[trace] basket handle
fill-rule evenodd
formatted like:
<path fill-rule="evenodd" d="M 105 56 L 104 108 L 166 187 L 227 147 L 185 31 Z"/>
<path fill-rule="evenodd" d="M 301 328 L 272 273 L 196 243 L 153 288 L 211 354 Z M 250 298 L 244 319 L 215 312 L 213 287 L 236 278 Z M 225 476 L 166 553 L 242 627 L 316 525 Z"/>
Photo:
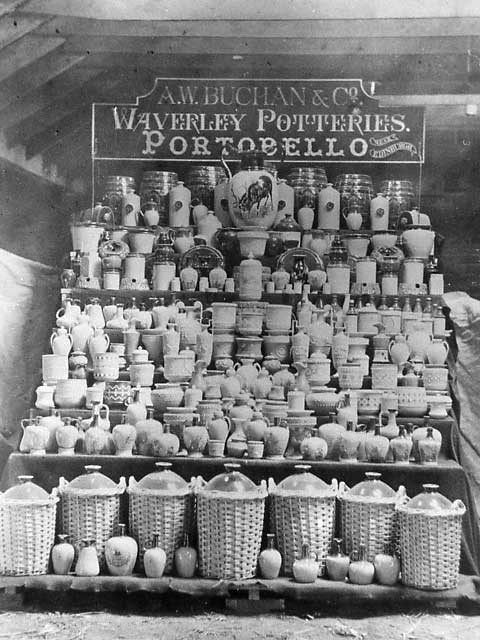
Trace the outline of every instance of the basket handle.
<path fill-rule="evenodd" d="M 400 485 L 396 493 L 397 500 L 402 503 L 405 502 L 405 498 L 407 498 L 407 495 L 406 490 L 404 485 Z"/>
<path fill-rule="evenodd" d="M 268 480 L 268 488 L 267 486 L 268 493 L 272 493 L 274 490 L 276 486 L 276 484 L 273 478 L 271 476 Z"/>
<path fill-rule="evenodd" d="M 123 491 L 126 489 L 126 480 L 124 476 L 121 476 L 117 487 Z"/>
<path fill-rule="evenodd" d="M 129 475 L 128 488 L 129 490 L 137 485 L 137 482 L 134 476 L 132 474 L 130 477 Z"/>
<path fill-rule="evenodd" d="M 458 499 L 456 499 L 453 503 L 453 508 L 459 512 L 463 514 L 462 515 L 466 512 L 466 507 L 462 500 Z"/>
<path fill-rule="evenodd" d="M 348 485 L 343 481 L 342 480 L 339 484 L 338 489 L 338 495 L 340 496 L 346 493 L 349 489 Z"/>
<path fill-rule="evenodd" d="M 59 484 L 58 489 L 61 494 L 64 490 L 65 490 L 68 485 L 68 483 L 64 477 L 62 475 L 59 479 Z"/>
<path fill-rule="evenodd" d="M 332 478 L 331 485 L 332 491 L 336 494 L 340 493 L 339 492 L 339 484 L 336 478 Z"/>

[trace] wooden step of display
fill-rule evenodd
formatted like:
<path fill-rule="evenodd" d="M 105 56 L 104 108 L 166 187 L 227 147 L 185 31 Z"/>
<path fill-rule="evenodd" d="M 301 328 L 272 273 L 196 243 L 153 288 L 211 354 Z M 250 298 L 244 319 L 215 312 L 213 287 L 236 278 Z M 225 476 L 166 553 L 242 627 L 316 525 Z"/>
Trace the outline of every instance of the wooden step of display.
<path fill-rule="evenodd" d="M 167 305 L 173 300 L 181 300 L 192 305 L 195 300 L 199 300 L 207 305 L 213 302 L 239 302 L 238 293 L 229 293 L 221 291 L 211 292 L 187 291 L 174 292 L 167 290 L 113 290 L 82 288 L 60 288 L 62 302 L 68 298 L 78 299 L 83 303 L 92 298 L 99 298 L 102 303 L 109 302 L 113 296 L 118 303 L 131 302 L 133 297 L 138 302 L 147 301 L 151 298 L 163 298 Z M 301 293 L 264 293 L 261 301 L 273 304 L 285 304 L 292 305 L 297 303 L 301 298 Z M 426 294 L 407 296 L 412 300 L 418 297 L 424 302 L 428 296 L 432 299 L 432 303 L 441 304 L 442 296 Z M 319 294 L 324 303 L 329 303 L 332 298 L 331 294 L 311 293 L 309 299 L 315 303 Z M 395 296 L 386 296 L 387 305 L 391 307 Z M 405 301 L 405 296 L 397 296 L 401 307 Z M 379 302 L 381 295 L 371 296 L 375 302 Z M 344 295 L 338 295 L 338 300 L 341 304 L 345 297 Z M 362 296 L 366 299 L 369 296 Z"/>
<path fill-rule="evenodd" d="M 241 581 L 229 580 L 215 580 L 200 578 L 184 579 L 168 576 L 152 579 L 139 575 L 120 577 L 104 576 L 88 577 L 46 575 L 40 576 L 0 577 L 0 608 L 8 610 L 8 601 L 4 602 L 3 595 L 8 593 L 26 594 L 30 592 L 56 592 L 49 605 L 62 609 L 62 596 L 74 595 L 88 607 L 88 600 L 84 596 L 89 594 L 98 601 L 112 593 L 127 594 L 133 599 L 136 594 L 151 594 L 166 598 L 172 594 L 181 598 L 224 599 L 226 605 L 233 598 L 239 601 L 239 594 L 258 602 L 264 599 L 284 599 L 289 607 L 303 607 L 310 612 L 335 611 L 344 613 L 352 608 L 374 608 L 378 611 L 393 610 L 407 613 L 416 608 L 480 612 L 480 596 L 477 590 L 477 582 L 474 577 L 460 574 L 457 588 L 443 591 L 425 591 L 401 585 L 387 586 L 372 584 L 363 586 L 318 579 L 313 584 L 300 584 L 283 577 L 273 580 L 255 578 Z M 243 613 L 258 613 L 255 609 L 243 608 Z"/>

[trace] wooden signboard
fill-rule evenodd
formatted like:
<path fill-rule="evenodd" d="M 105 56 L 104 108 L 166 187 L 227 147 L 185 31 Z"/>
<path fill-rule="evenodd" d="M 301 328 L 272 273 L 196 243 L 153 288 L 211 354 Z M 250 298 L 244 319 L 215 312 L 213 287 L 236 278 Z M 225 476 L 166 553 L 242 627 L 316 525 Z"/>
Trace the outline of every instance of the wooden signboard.
<path fill-rule="evenodd" d="M 420 107 L 380 107 L 378 100 L 367 94 L 361 79 L 343 80 L 328 79 L 310 80 L 157 78 L 151 93 L 137 97 L 133 104 L 93 103 L 92 124 L 92 156 L 94 160 L 126 160 L 211 163 L 220 159 L 223 149 L 246 151 L 254 148 L 262 150 L 271 161 L 284 160 L 289 163 L 424 163 L 424 109 Z"/>

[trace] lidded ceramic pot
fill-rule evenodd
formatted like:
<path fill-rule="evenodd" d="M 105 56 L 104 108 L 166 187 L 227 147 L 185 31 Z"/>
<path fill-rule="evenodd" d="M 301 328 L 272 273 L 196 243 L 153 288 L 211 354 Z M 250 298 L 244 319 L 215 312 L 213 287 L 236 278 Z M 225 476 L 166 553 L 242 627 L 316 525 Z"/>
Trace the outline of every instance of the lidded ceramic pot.
<path fill-rule="evenodd" d="M 435 484 L 423 484 L 423 491 L 408 502 L 398 507 L 399 519 L 399 537 L 401 560 L 401 574 L 403 584 L 425 590 L 442 590 L 455 588 L 458 582 L 462 519 L 467 509 L 461 500 L 451 501 L 438 492 L 439 487 Z"/>
<path fill-rule="evenodd" d="M 171 463 L 157 462 L 155 471 L 145 476 L 137 482 L 133 476 L 130 477 L 127 492 L 129 496 L 129 523 L 131 535 L 139 542 L 139 562 L 142 569 L 145 550 L 151 540 L 152 532 L 159 533 L 159 545 L 166 553 L 166 559 L 165 573 L 171 572 L 173 566 L 175 550 L 181 545 L 186 533 L 191 533 L 193 512 L 193 484 L 187 482 L 171 469 Z"/>
<path fill-rule="evenodd" d="M 88 538 L 96 540 L 96 547 L 99 561 L 101 568 L 105 566 L 104 550 L 106 541 L 114 535 L 119 523 L 120 509 L 120 496 L 125 492 L 125 478 L 121 477 L 118 484 L 100 472 L 101 467 L 96 465 L 85 465 L 85 473 L 68 482 L 62 476 L 59 480 L 59 492 L 61 499 L 61 530 L 68 535 L 78 554 L 79 547 L 82 539 Z"/>
<path fill-rule="evenodd" d="M 55 488 L 50 495 L 44 489 L 32 482 L 33 476 L 18 476 L 18 483 L 0 494 L 0 547 L 3 551 L 0 555 L 0 575 L 35 575 L 46 574 L 48 570 L 50 557 L 50 551 L 54 543 L 56 514 L 58 498 Z"/>
<path fill-rule="evenodd" d="M 221 579 L 246 579 L 255 576 L 263 529 L 265 504 L 267 493 L 264 481 L 258 487 L 246 476 L 239 471 L 240 464 L 226 464 L 224 473 L 217 475 L 197 491 L 197 517 L 199 564 L 200 576 Z"/>
<path fill-rule="evenodd" d="M 381 473 L 367 472 L 365 479 L 350 489 L 342 482 L 339 488 L 339 493 L 341 520 L 341 535 L 344 541 L 346 552 L 350 553 L 363 543 L 366 548 L 367 558 L 372 559 L 379 553 L 383 552 L 385 545 L 394 543 L 397 535 L 397 507 L 407 499 L 405 489 L 402 485 L 396 492 L 380 479 Z"/>
<path fill-rule="evenodd" d="M 269 480 L 269 492 L 271 499 L 272 510 L 271 514 L 274 531 L 277 537 L 277 546 L 283 558 L 283 574 L 292 576 L 292 567 L 295 560 L 300 558 L 302 554 L 302 544 L 309 544 L 311 550 L 316 554 L 321 574 L 325 566 L 325 560 L 332 542 L 335 528 L 335 499 L 338 487 L 338 482 L 334 479 L 330 485 L 310 472 L 312 466 L 305 464 L 298 464 L 294 467 L 296 473 L 289 476 L 276 485 L 272 479 Z"/>

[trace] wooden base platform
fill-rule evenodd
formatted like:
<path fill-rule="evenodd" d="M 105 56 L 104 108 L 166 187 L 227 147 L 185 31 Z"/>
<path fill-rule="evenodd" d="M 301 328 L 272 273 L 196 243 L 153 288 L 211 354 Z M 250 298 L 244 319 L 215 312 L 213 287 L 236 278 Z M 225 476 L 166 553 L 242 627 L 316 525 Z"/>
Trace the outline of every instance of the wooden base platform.
<path fill-rule="evenodd" d="M 272 580 L 252 579 L 240 581 L 230 580 L 214 580 L 198 578 L 184 579 L 173 577 L 150 579 L 140 576 L 119 577 L 103 576 L 88 578 L 72 576 L 46 575 L 42 576 L 0 577 L 0 608 L 9 609 L 12 597 L 17 596 L 17 605 L 21 605 L 21 599 L 29 593 L 43 593 L 47 598 L 42 602 L 54 604 L 55 608 L 61 608 L 62 598 L 81 601 L 88 606 L 88 593 L 94 600 L 96 608 L 102 607 L 103 600 L 108 609 L 108 596 L 114 595 L 123 602 L 136 596 L 160 601 L 173 596 L 179 602 L 186 599 L 222 600 L 225 607 L 245 613 L 255 613 L 262 609 L 267 611 L 301 607 L 313 612 L 320 612 L 328 610 L 373 609 L 380 613 L 387 610 L 408 611 L 414 608 L 459 610 L 480 613 L 480 579 L 471 576 L 461 575 L 456 589 L 441 591 L 425 591 L 400 585 L 391 587 L 374 584 L 363 586 L 318 579 L 314 584 L 299 584 L 288 578 Z"/>

